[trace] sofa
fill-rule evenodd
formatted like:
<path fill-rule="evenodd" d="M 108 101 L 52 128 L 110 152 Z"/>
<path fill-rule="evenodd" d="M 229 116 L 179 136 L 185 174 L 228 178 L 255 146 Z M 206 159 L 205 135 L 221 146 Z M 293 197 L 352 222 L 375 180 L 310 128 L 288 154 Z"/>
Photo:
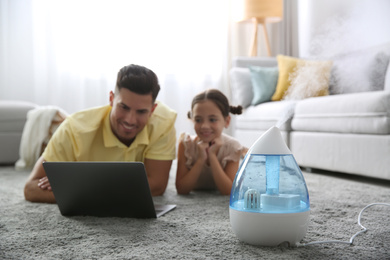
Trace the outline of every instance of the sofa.
<path fill-rule="evenodd" d="M 0 100 L 0 165 L 14 165 L 17 170 L 32 169 L 36 161 L 42 153 L 50 139 L 60 124 L 64 121 L 68 114 L 67 112 L 60 108 L 55 106 L 40 106 L 31 102 L 16 100 Z"/>
<path fill-rule="evenodd" d="M 234 117 L 231 124 L 231 134 L 245 146 L 250 147 L 266 130 L 275 125 L 280 128 L 283 137 L 300 167 L 358 175 L 381 179 L 390 180 L 390 70 L 389 62 L 390 58 L 390 42 L 361 50 L 335 55 L 322 60 L 318 58 L 301 58 L 287 57 L 280 55 L 276 57 L 238 57 L 233 60 L 230 77 L 231 101 L 233 105 L 240 105 L 244 107 L 243 114 Z M 289 85 L 280 100 L 274 100 L 275 94 L 278 90 L 279 84 L 286 75 L 286 70 L 281 59 L 291 59 L 295 61 L 295 67 L 286 69 L 290 71 L 287 81 Z M 306 61 L 313 62 L 325 62 L 328 70 L 324 70 L 324 65 L 319 69 L 309 69 L 307 75 L 300 75 L 302 66 L 298 63 Z M 308 89 L 319 82 L 326 83 L 321 90 L 317 86 L 317 91 L 307 95 L 285 95 L 289 91 L 298 93 L 296 89 Z M 320 71 L 328 71 L 321 78 L 316 74 Z M 272 95 L 263 92 L 266 88 L 271 89 Z M 295 84 L 298 80 L 301 84 Z M 293 86 L 295 90 L 290 91 Z"/>
<path fill-rule="evenodd" d="M 37 107 L 37 105 L 33 103 L 25 101 L 13 100 L 0 100 L 0 165 L 4 165 L 13 164 L 18 160 L 19 156 L 19 149 L 23 132 L 24 126 L 27 119 L 27 112 Z"/>

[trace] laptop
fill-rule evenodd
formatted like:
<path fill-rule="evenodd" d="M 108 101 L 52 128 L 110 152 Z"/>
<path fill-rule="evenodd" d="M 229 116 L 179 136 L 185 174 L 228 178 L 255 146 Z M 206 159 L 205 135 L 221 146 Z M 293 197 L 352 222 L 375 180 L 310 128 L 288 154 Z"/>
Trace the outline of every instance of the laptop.
<path fill-rule="evenodd" d="M 83 215 L 103 217 L 157 218 L 174 209 L 177 205 L 155 205 L 152 198 L 148 181 L 144 165 L 142 162 L 44 162 L 43 166 L 52 188 L 53 193 L 60 211 L 62 215 L 67 216 Z"/>

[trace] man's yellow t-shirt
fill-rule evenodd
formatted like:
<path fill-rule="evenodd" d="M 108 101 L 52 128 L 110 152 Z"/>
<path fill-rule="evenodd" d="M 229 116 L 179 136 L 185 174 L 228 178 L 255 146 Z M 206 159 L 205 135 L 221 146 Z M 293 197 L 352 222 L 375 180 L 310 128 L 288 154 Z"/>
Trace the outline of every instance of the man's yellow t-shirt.
<path fill-rule="evenodd" d="M 138 134 L 132 144 L 128 147 L 119 141 L 112 131 L 110 125 L 109 117 L 111 109 L 109 105 L 90 109 L 78 112 L 70 116 L 61 124 L 52 137 L 42 156 L 47 161 L 135 161 L 144 162 L 145 158 L 156 160 L 171 160 L 175 159 L 176 153 L 176 133 L 174 125 L 177 113 L 161 102 L 157 102 L 157 106 L 143 130 Z"/>

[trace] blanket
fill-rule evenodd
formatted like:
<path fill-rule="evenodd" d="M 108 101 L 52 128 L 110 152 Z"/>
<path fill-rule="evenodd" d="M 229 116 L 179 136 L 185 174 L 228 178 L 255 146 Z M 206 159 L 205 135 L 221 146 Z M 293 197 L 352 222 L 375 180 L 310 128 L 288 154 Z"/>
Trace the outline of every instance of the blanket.
<path fill-rule="evenodd" d="M 28 112 L 26 122 L 23 131 L 19 151 L 20 159 L 15 164 L 16 169 L 32 169 L 35 163 L 44 150 L 51 137 L 60 124 L 63 122 L 68 114 L 65 111 L 58 107 L 52 106 L 40 106 Z"/>

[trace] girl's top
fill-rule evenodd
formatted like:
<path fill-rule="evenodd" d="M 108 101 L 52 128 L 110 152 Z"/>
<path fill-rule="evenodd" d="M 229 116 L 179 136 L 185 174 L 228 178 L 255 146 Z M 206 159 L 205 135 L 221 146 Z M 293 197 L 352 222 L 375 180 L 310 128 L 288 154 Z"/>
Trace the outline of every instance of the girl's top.
<path fill-rule="evenodd" d="M 239 161 L 241 157 L 248 149 L 244 147 L 235 139 L 223 133 L 221 136 L 223 143 L 218 152 L 217 157 L 219 162 L 224 169 L 228 161 Z M 197 142 L 195 141 L 196 135 L 192 136 L 186 133 L 182 133 L 178 141 L 184 143 L 184 153 L 186 160 L 186 167 L 190 170 L 198 158 L 197 146 Z M 211 168 L 209 164 L 205 164 L 202 170 L 196 185 L 194 189 L 217 189 L 213 178 Z"/>

